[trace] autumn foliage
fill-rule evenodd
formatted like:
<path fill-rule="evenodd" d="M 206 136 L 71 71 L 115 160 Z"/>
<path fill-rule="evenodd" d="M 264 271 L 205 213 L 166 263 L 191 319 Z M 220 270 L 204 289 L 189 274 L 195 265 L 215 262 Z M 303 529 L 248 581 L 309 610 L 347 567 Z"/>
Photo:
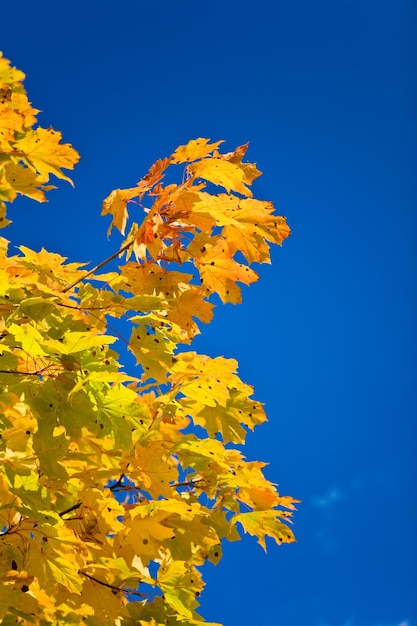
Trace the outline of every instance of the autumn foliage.
<path fill-rule="evenodd" d="M 264 463 L 247 461 L 236 445 L 244 443 L 247 432 L 266 420 L 262 404 L 252 398 L 253 388 L 238 378 L 236 360 L 197 354 L 188 348 L 202 323 L 211 322 L 215 299 L 236 304 L 241 301 L 241 286 L 258 280 L 251 263 L 270 263 L 269 244 L 281 244 L 290 232 L 284 218 L 275 215 L 272 203 L 252 198 L 251 182 L 261 174 L 254 164 L 244 162 L 246 144 L 229 153 L 220 153 L 221 142 L 198 139 L 176 149 L 170 157 L 157 161 L 133 188 L 113 190 L 103 202 L 102 211 L 124 238 L 116 253 L 92 269 L 42 249 L 39 253 L 20 245 L 18 254 L 8 252 L 8 240 L 0 238 L 0 619 L 2 624 L 190 625 L 206 623 L 196 611 L 203 586 L 201 567 L 206 561 L 219 562 L 222 540 L 236 541 L 244 531 L 255 536 L 265 549 L 267 536 L 279 543 L 295 540 L 288 525 L 295 500 L 281 495 L 263 473 Z M 62 169 L 72 169 L 80 156 L 55 130 L 40 128 L 22 85 L 25 76 L 0 55 L 0 224 L 7 226 L 6 205 L 19 194 L 44 202 L 51 175 L 70 181 Z M 127 373 L 119 361 L 118 345 L 134 354 L 138 366 Z M 112 317 L 125 321 L 123 337 L 112 331 Z M 179 183 L 162 183 L 167 167 L 172 169 Z"/>

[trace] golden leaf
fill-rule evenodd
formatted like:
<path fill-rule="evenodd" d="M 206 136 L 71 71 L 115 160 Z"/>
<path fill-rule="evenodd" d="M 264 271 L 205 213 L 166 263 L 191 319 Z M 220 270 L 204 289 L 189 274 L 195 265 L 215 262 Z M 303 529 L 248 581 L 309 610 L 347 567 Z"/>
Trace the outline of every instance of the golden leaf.
<path fill-rule="evenodd" d="M 69 169 L 73 169 L 75 164 L 79 161 L 79 155 L 73 147 L 69 144 L 60 144 L 62 136 L 60 132 L 49 129 L 38 128 L 35 130 L 29 130 L 23 138 L 14 142 L 14 149 L 20 159 L 24 160 L 33 170 L 39 173 L 45 182 L 49 179 L 50 174 L 54 174 L 58 178 L 66 180 L 72 184 L 72 180 L 62 172 L 62 168 Z"/>
<path fill-rule="evenodd" d="M 279 520 L 280 511 L 274 510 L 267 510 L 263 511 L 257 511 L 238 514 L 234 516 L 231 520 L 233 524 L 240 523 L 245 531 L 258 538 L 258 543 L 266 550 L 266 544 L 265 537 L 268 536 L 273 538 L 278 544 L 285 543 L 290 543 L 295 541 L 294 535 L 291 529 L 285 524 Z"/>
<path fill-rule="evenodd" d="M 205 157 L 219 147 L 219 145 L 224 142 L 222 140 L 209 144 L 210 139 L 202 138 L 189 141 L 187 144 L 178 147 L 171 156 L 172 163 L 177 164 L 194 161 L 201 158 Z"/>
<path fill-rule="evenodd" d="M 108 230 L 108 236 L 114 226 L 124 235 L 127 219 L 128 219 L 127 202 L 139 194 L 138 188 L 131 188 L 129 189 L 117 189 L 112 191 L 105 199 L 102 204 L 102 210 L 101 215 L 105 215 L 110 214 L 113 218 Z"/>
<path fill-rule="evenodd" d="M 196 261 L 196 265 L 199 270 L 203 286 L 210 292 L 217 292 L 223 302 L 230 302 L 235 304 L 241 302 L 241 292 L 236 283 L 240 282 L 248 285 L 253 282 L 258 280 L 258 275 L 250 268 L 246 265 L 236 262 L 233 258 L 228 246 L 225 242 L 220 240 L 213 247 L 209 244 L 205 245 L 203 254 Z"/>
<path fill-rule="evenodd" d="M 234 191 L 246 196 L 252 196 L 252 192 L 245 184 L 246 180 L 244 170 L 237 165 L 221 158 L 213 158 L 202 159 L 189 165 L 189 171 L 196 179 L 201 178 L 217 185 L 224 187 L 228 193 Z"/>
<path fill-rule="evenodd" d="M 45 202 L 46 200 L 45 196 L 42 190 L 42 179 L 32 170 L 17 163 L 8 163 L 2 171 L 1 183 L 6 183 L 16 192 L 31 198 L 40 202 Z M 54 187 L 48 186 L 48 190 Z"/>

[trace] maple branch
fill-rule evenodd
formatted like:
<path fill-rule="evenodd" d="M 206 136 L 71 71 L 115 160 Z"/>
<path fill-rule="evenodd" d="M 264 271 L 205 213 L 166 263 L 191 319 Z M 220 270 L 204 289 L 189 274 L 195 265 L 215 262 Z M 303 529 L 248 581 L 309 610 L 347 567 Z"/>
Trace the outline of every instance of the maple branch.
<path fill-rule="evenodd" d="M 122 484 L 123 478 L 124 480 L 125 475 L 123 472 L 118 479 L 114 484 L 109 487 L 110 491 L 117 491 L 122 488 L 123 488 Z"/>
<path fill-rule="evenodd" d="M 133 245 L 134 239 L 121 246 L 119 250 L 111 255 L 106 259 L 97 265 L 89 271 L 83 276 L 79 278 L 67 287 L 61 291 L 65 293 L 90 276 L 100 269 L 105 265 L 114 259 Z"/>
<path fill-rule="evenodd" d="M 67 514 L 71 512 L 80 508 L 80 507 L 82 503 L 80 502 L 78 502 L 78 503 L 59 513 L 59 516 L 62 517 Z"/>
<path fill-rule="evenodd" d="M 130 491 L 136 491 L 140 492 L 141 488 L 135 484 L 130 484 L 124 485 L 123 486 L 122 481 L 126 474 L 122 474 L 119 478 L 114 484 L 109 487 L 108 487 L 111 492 Z"/>
<path fill-rule="evenodd" d="M 141 491 L 140 487 L 139 487 L 135 485 L 121 485 L 115 484 L 109 488 L 111 492 L 130 491 Z"/>
<path fill-rule="evenodd" d="M 100 580 L 84 572 L 80 572 L 80 574 L 96 582 L 101 585 L 111 589 L 112 590 L 118 592 L 123 591 L 123 589 Z"/>
<path fill-rule="evenodd" d="M 173 487 L 177 488 L 175 487 L 187 486 L 192 487 L 200 482 L 204 481 L 206 479 L 201 478 L 190 481 L 185 481 L 171 484 L 170 486 Z"/>
<path fill-rule="evenodd" d="M 105 310 L 107 310 L 111 307 L 107 306 L 97 307 L 85 307 L 68 305 L 63 303 L 57 302 L 56 304 L 59 306 L 71 309 L 83 311 Z"/>
<path fill-rule="evenodd" d="M 125 475 L 123 472 L 119 477 L 115 484 L 114 483 L 113 487 L 119 486 L 121 485 L 123 480 L 125 476 Z"/>
<path fill-rule="evenodd" d="M 80 574 L 101 585 L 111 589 L 114 592 L 119 592 L 132 595 L 136 595 L 142 597 L 146 597 L 142 593 L 135 591 L 137 590 L 126 589 L 107 583 L 96 578 L 95 577 L 84 572 L 80 572 Z"/>
<path fill-rule="evenodd" d="M 13 370 L 0 370 L 0 374 L 14 374 L 24 376 L 37 376 L 44 375 L 52 377 L 56 377 L 54 376 L 56 375 L 52 374 L 45 373 L 46 368 L 37 371 L 31 372 L 24 372 Z"/>

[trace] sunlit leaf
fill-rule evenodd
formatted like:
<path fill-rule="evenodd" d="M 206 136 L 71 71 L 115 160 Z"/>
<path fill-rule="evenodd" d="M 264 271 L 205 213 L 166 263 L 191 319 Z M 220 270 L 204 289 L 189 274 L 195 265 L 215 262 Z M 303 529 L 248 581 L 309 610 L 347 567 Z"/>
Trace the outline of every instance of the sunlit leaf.
<path fill-rule="evenodd" d="M 70 144 L 60 144 L 62 136 L 60 132 L 49 129 L 37 128 L 36 130 L 27 132 L 25 137 L 14 142 L 15 151 L 22 153 L 18 156 L 29 166 L 41 175 L 45 182 L 49 179 L 50 174 L 54 174 L 58 178 L 63 179 L 71 183 L 71 179 L 62 172 L 62 169 L 73 169 L 79 158 L 78 153 L 74 150 Z"/>

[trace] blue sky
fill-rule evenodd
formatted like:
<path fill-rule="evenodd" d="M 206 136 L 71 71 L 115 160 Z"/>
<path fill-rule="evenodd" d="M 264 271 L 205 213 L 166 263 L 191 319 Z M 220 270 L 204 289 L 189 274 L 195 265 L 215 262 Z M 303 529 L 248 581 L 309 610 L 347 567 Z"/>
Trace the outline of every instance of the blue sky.
<path fill-rule="evenodd" d="M 202 615 L 227 626 L 417 626 L 416 466 L 417 362 L 415 239 L 417 233 L 416 206 L 416 4 L 410 0 L 316 0 L 192 2 L 88 1 L 61 2 L 20 0 L 3 5 L 1 49 L 27 75 L 26 86 L 33 104 L 42 110 L 40 124 L 61 130 L 83 157 L 74 174 L 75 190 L 61 182 L 46 206 L 19 200 L 9 211 L 14 223 L 4 234 L 15 243 L 59 252 L 73 260 L 100 261 L 115 249 L 119 240 L 106 241 L 107 220 L 99 217 L 102 199 L 114 188 L 133 186 L 153 161 L 171 153 L 176 146 L 198 136 L 227 140 L 226 149 L 250 141 L 249 157 L 265 173 L 255 184 L 255 196 L 272 201 L 290 223 L 294 235 L 273 253 L 273 266 L 261 268 L 261 281 L 245 291 L 243 306 L 218 307 L 213 325 L 204 328 L 195 348 L 204 353 L 238 358 L 242 378 L 256 387 L 256 398 L 265 402 L 270 422 L 248 438 L 247 457 L 269 462 L 267 477 L 280 484 L 280 491 L 303 500 L 294 521 L 298 544 L 279 547 L 270 544 L 266 556 L 252 539 L 225 546 L 223 562 L 205 571 L 208 585 L 202 597 Z"/>

